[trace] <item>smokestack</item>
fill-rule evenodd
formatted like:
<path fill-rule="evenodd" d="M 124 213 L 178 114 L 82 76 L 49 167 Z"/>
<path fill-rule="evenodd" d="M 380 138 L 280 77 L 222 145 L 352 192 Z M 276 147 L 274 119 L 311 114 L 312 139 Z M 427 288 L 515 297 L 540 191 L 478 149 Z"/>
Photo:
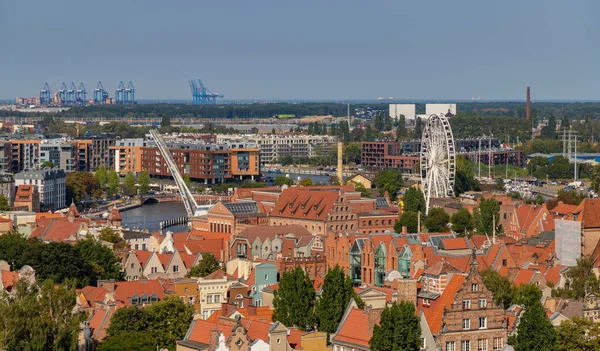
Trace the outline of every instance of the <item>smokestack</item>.
<path fill-rule="evenodd" d="M 338 155 L 337 170 L 337 174 L 340 185 L 344 184 L 343 183 L 343 142 L 338 142 Z"/>
<path fill-rule="evenodd" d="M 530 120 L 531 116 L 531 111 L 530 92 L 530 88 L 528 85 L 527 89 L 526 98 L 526 116 L 527 120 Z"/>

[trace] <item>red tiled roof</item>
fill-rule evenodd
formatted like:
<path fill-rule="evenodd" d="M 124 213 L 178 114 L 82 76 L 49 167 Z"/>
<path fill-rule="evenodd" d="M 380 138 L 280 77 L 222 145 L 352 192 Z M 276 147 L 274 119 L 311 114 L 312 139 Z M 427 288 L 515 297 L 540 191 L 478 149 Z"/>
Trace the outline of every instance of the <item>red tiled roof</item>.
<path fill-rule="evenodd" d="M 368 348 L 370 339 L 372 335 L 372 331 L 369 327 L 369 315 L 363 310 L 357 308 L 353 308 L 348 315 L 347 318 L 334 338 L 337 341 L 345 342 Z M 379 319 L 377 319 L 376 324 L 379 323 Z"/>
<path fill-rule="evenodd" d="M 462 287 L 466 277 L 462 275 L 454 274 L 441 296 L 436 301 L 435 308 L 425 308 L 419 304 L 419 309 L 422 310 L 433 334 L 438 334 L 441 328 L 444 306 L 449 308 L 454 301 L 458 290 Z"/>
<path fill-rule="evenodd" d="M 441 240 L 444 248 L 446 250 L 448 250 L 469 249 L 469 247 L 466 241 L 468 239 L 464 238 L 459 238 L 461 237 L 457 238 L 446 238 Z"/>
<path fill-rule="evenodd" d="M 99 341 L 103 340 L 107 334 L 107 329 L 109 326 L 112 313 L 108 310 L 104 309 L 94 309 L 88 320 L 92 334 L 93 338 Z"/>
<path fill-rule="evenodd" d="M 152 254 L 152 252 L 144 250 L 135 250 L 135 254 L 139 262 L 143 269 L 145 267 L 149 259 Z"/>
<path fill-rule="evenodd" d="M 39 238 L 44 241 L 57 242 L 62 242 L 71 236 L 76 237 L 81 225 L 80 221 L 70 222 L 66 219 L 40 219 L 37 223 L 38 227 L 31 233 L 30 237 Z"/>
<path fill-rule="evenodd" d="M 577 208 L 577 206 L 576 205 L 566 204 L 561 202 L 549 212 L 554 213 L 555 213 L 563 216 L 569 214 L 573 213 Z"/>
<path fill-rule="evenodd" d="M 223 317 L 219 317 L 216 322 L 205 320 L 195 320 L 190 328 L 186 340 L 194 341 L 205 344 L 214 344 L 214 340 L 211 339 L 211 331 L 216 330 L 222 333 L 227 339 L 232 333 L 237 321 Z M 255 319 L 242 318 L 240 322 L 247 330 L 248 337 L 252 340 L 260 339 L 266 342 L 269 342 L 269 330 L 273 324 Z M 301 338 L 302 332 L 296 329 L 289 329 L 288 342 L 293 347 L 298 349 L 301 345 Z"/>
<path fill-rule="evenodd" d="M 197 255 L 184 253 L 185 252 L 181 252 L 180 255 L 184 263 L 186 268 L 189 269 L 193 266 L 196 261 Z"/>
<path fill-rule="evenodd" d="M 85 298 L 88 302 L 99 302 L 104 301 L 105 295 L 109 292 L 103 288 L 96 287 L 92 286 L 86 286 L 82 288 L 82 289 L 78 291 L 83 294 Z"/>
<path fill-rule="evenodd" d="M 309 232 L 304 226 L 298 225 L 282 225 L 280 226 L 272 226 L 250 227 L 245 229 L 239 233 L 236 237 L 247 238 L 251 245 L 257 237 L 263 241 L 267 238 L 271 239 L 278 235 L 280 236 L 284 236 L 292 232 L 297 238 L 306 237 L 312 237 L 312 233 Z"/>
<path fill-rule="evenodd" d="M 453 273 L 457 273 L 462 272 L 460 269 L 454 266 L 450 263 L 449 263 L 445 258 L 433 265 L 425 269 L 424 273 L 427 274 L 436 275 L 434 276 L 439 276 L 443 274 Z"/>
<path fill-rule="evenodd" d="M 513 282 L 514 285 L 516 286 L 529 284 L 536 271 L 528 269 L 522 269 L 524 268 L 520 269 L 519 270 Z"/>
<path fill-rule="evenodd" d="M 115 298 L 123 303 L 128 306 L 131 304 L 129 298 L 133 297 L 134 295 L 140 297 L 145 294 L 149 296 L 155 294 L 158 296 L 158 300 L 162 300 L 164 296 L 164 291 L 163 287 L 158 280 L 140 280 L 136 281 L 131 281 L 115 282 Z"/>
<path fill-rule="evenodd" d="M 553 267 L 549 267 L 546 271 L 544 277 L 547 283 L 551 281 L 554 285 L 558 284 L 560 277 L 560 272 L 565 266 L 558 265 Z"/>
<path fill-rule="evenodd" d="M 600 198 L 585 198 L 581 203 L 576 209 L 574 213 L 579 215 L 578 220 L 582 222 L 582 229 L 593 228 L 600 228 Z"/>
<path fill-rule="evenodd" d="M 161 264 L 165 270 L 166 270 L 171 259 L 173 254 L 169 253 L 170 254 L 158 254 L 158 253 L 156 254 Z"/>
<path fill-rule="evenodd" d="M 287 188 L 281 195 L 269 215 L 273 217 L 300 218 L 306 220 L 318 220 L 323 221 L 326 219 L 340 195 L 337 189 L 326 191 L 310 188 Z"/>

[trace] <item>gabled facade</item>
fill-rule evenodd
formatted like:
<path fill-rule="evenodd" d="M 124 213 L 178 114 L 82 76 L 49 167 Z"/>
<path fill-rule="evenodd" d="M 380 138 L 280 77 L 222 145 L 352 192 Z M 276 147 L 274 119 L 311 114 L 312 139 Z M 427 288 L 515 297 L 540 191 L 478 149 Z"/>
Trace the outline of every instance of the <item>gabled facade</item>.
<path fill-rule="evenodd" d="M 262 306 L 262 289 L 267 286 L 274 284 L 278 282 L 278 266 L 270 263 L 265 262 L 256 266 L 254 269 L 255 280 L 251 287 L 253 302 L 254 306 Z"/>

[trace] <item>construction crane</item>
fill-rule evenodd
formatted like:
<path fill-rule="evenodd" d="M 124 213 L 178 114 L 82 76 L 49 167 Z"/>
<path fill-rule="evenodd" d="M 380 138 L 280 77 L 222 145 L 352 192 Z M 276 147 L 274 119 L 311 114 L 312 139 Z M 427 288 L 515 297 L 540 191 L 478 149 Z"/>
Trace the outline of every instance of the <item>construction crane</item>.
<path fill-rule="evenodd" d="M 86 105 L 87 103 L 86 96 L 87 98 L 87 92 L 83 82 L 81 82 L 78 89 L 76 90 L 75 95 L 75 102 L 79 104 Z"/>
<path fill-rule="evenodd" d="M 101 81 L 99 81 L 96 89 L 94 89 L 94 104 L 105 104 L 107 99 L 108 99 L 108 94 L 104 89 L 102 84 Z"/>
<path fill-rule="evenodd" d="M 198 79 L 197 84 L 195 80 L 190 80 L 189 83 L 193 98 L 192 103 L 196 105 L 212 105 L 216 104 L 216 98 L 224 98 L 224 95 L 213 93 L 204 86 L 201 79 Z"/>
<path fill-rule="evenodd" d="M 117 88 L 115 92 L 115 100 L 116 104 L 124 104 L 125 102 L 125 87 L 123 81 L 121 81 Z"/>
<path fill-rule="evenodd" d="M 125 89 L 124 98 L 124 103 L 127 104 L 135 104 L 135 89 L 132 82 L 130 81 L 127 87 L 127 89 Z"/>
<path fill-rule="evenodd" d="M 75 86 L 74 82 L 72 82 L 70 87 L 67 91 L 67 104 L 72 104 L 75 102 L 75 98 L 77 90 L 76 86 Z"/>
<path fill-rule="evenodd" d="M 189 218 L 205 215 L 212 206 L 213 205 L 198 205 L 191 192 L 185 183 L 184 179 L 179 172 L 178 168 L 167 146 L 159 132 L 155 129 L 150 130 L 150 135 L 155 142 L 169 169 L 176 183 L 186 209 L 187 214 Z"/>
<path fill-rule="evenodd" d="M 51 93 L 50 88 L 47 82 L 46 82 L 43 88 L 40 92 L 40 104 L 43 105 L 50 105 L 51 103 Z"/>
<path fill-rule="evenodd" d="M 59 105 L 64 105 L 67 103 L 68 97 L 68 89 L 65 83 L 63 82 L 60 89 L 57 93 L 59 102 Z"/>

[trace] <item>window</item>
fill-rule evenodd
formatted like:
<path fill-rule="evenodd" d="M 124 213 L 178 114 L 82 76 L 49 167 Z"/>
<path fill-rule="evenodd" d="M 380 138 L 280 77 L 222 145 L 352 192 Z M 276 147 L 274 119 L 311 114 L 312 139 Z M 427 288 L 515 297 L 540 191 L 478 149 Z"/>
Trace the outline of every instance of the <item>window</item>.
<path fill-rule="evenodd" d="M 501 337 L 497 337 L 493 338 L 493 349 L 494 351 L 501 350 L 503 346 L 503 338 Z"/>
<path fill-rule="evenodd" d="M 462 304 L 463 309 L 470 309 L 471 307 L 471 301 L 469 300 L 464 300 L 463 299 Z"/>
<path fill-rule="evenodd" d="M 479 317 L 479 329 L 486 329 L 487 327 L 487 318 L 485 317 Z"/>
<path fill-rule="evenodd" d="M 487 300 L 485 299 L 479 299 L 479 308 L 482 309 L 487 307 Z"/>
<path fill-rule="evenodd" d="M 174 265 L 173 268 L 173 272 L 179 272 L 179 266 L 178 265 Z"/>
<path fill-rule="evenodd" d="M 470 340 L 462 340 L 461 343 L 461 351 L 470 351 Z"/>
<path fill-rule="evenodd" d="M 264 279 L 267 280 L 268 280 L 268 274 L 265 274 Z"/>
<path fill-rule="evenodd" d="M 207 302 L 208 304 L 212 304 L 213 302 L 213 295 L 207 295 Z"/>
<path fill-rule="evenodd" d="M 451 342 L 446 342 L 446 351 L 456 351 L 455 346 L 455 342 L 453 341 L 449 341 Z"/>
<path fill-rule="evenodd" d="M 157 267 L 151 267 L 151 273 L 157 273 Z"/>
<path fill-rule="evenodd" d="M 425 349 L 427 347 L 426 344 L 426 339 L 422 337 L 421 340 L 421 349 Z"/>
<path fill-rule="evenodd" d="M 134 268 L 134 263 L 131 263 L 130 267 L 133 268 Z"/>
<path fill-rule="evenodd" d="M 139 250 L 139 244 L 135 244 L 135 250 Z"/>
<path fill-rule="evenodd" d="M 186 288 L 188 287 L 184 288 L 184 292 L 187 293 L 188 292 L 188 288 Z"/>
<path fill-rule="evenodd" d="M 507 259 L 502 259 L 502 266 L 507 266 Z"/>
<path fill-rule="evenodd" d="M 142 250 L 146 250 L 146 244 L 142 244 Z"/>
<path fill-rule="evenodd" d="M 429 299 L 425 299 L 424 297 L 423 301 L 423 305 L 428 306 L 430 305 L 430 301 Z"/>
<path fill-rule="evenodd" d="M 193 304 L 194 302 L 194 296 L 188 296 L 188 303 Z"/>
<path fill-rule="evenodd" d="M 472 284 L 471 285 L 471 291 L 473 292 L 477 292 L 478 290 L 478 285 L 474 283 Z"/>
<path fill-rule="evenodd" d="M 216 303 L 220 303 L 220 298 L 221 296 L 219 295 L 215 295 L 214 298 L 214 302 Z"/>
<path fill-rule="evenodd" d="M 488 340 L 486 339 L 479 339 L 478 342 L 478 351 L 488 351 Z"/>
<path fill-rule="evenodd" d="M 466 330 L 470 329 L 470 319 L 463 319 L 462 322 L 462 327 L 465 331 Z"/>

